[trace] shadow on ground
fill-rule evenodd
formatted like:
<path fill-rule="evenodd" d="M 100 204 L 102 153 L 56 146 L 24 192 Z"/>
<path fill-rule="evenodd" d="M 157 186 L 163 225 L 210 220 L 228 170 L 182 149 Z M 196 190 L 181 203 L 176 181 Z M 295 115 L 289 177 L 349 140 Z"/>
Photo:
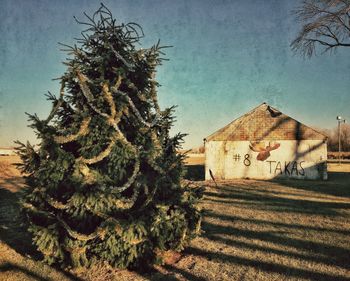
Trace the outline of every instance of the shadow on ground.
<path fill-rule="evenodd" d="M 348 239 L 350 232 L 348 221 L 350 212 L 350 189 L 346 181 L 337 181 L 331 172 L 331 178 L 329 182 L 300 181 L 296 180 L 264 182 L 250 181 L 234 181 L 226 184 L 222 183 L 217 187 L 211 186 L 205 193 L 205 202 L 206 210 L 202 228 L 204 232 L 202 238 L 208 241 L 208 245 L 226 245 L 208 249 L 204 246 L 194 245 L 186 250 L 188 255 L 192 255 L 211 262 L 230 264 L 235 267 L 247 267 L 266 274 L 274 274 L 287 276 L 291 278 L 314 280 L 350 280 L 343 272 L 349 272 L 350 243 Z M 324 268 L 330 268 L 329 272 L 320 272 Z M 245 256 L 244 252 L 251 252 Z"/>
<path fill-rule="evenodd" d="M 205 180 L 205 166 L 203 165 L 187 165 L 186 168 L 186 172 L 184 178 L 188 180 L 197 181 L 201 181 Z"/>
<path fill-rule="evenodd" d="M 0 240 L 21 255 L 25 257 L 29 257 L 36 261 L 41 260 L 42 256 L 36 249 L 32 243 L 32 235 L 27 231 L 28 226 L 23 222 L 25 221 L 22 216 L 19 201 L 19 192 L 15 193 L 0 187 Z M 33 278 L 35 280 L 53 280 L 44 278 L 29 269 L 19 265 L 8 262 L 0 265 L 0 272 L 20 272 L 29 278 Z M 83 280 L 70 273 L 57 268 L 54 268 L 60 272 L 70 280 L 78 281 Z"/>
<path fill-rule="evenodd" d="M 33 280 L 42 281 L 49 281 L 53 280 L 51 279 L 44 278 L 37 274 L 31 271 L 24 267 L 20 266 L 10 263 L 5 263 L 1 265 L 0 266 L 0 272 L 19 272 L 23 274 L 28 277 L 35 279 Z"/>
<path fill-rule="evenodd" d="M 328 172 L 328 181 L 276 179 L 268 181 L 244 180 L 236 180 L 219 182 L 217 187 L 208 182 L 209 188 L 205 191 L 204 205 L 206 209 L 202 227 L 204 232 L 199 243 L 195 243 L 186 250 L 186 255 L 195 257 L 208 263 L 208 271 L 212 263 L 219 265 L 225 273 L 225 267 L 231 267 L 237 270 L 245 268 L 244 272 L 253 272 L 252 277 L 257 272 L 261 272 L 264 280 L 279 278 L 286 279 L 290 278 L 314 280 L 350 280 L 349 271 L 350 245 L 348 237 L 350 236 L 349 218 L 350 210 L 350 173 L 344 172 Z M 189 166 L 187 178 L 191 180 L 204 180 L 204 165 Z M 245 279 L 245 275 L 233 274 L 232 280 Z"/>
<path fill-rule="evenodd" d="M 39 254 L 35 249 L 31 242 L 33 238 L 27 230 L 27 225 L 23 224 L 23 219 L 20 213 L 19 198 L 19 194 L 15 193 L 3 188 L 0 188 L 0 240 L 5 243 L 17 252 L 24 256 L 30 255 L 37 258 L 41 258 Z"/>

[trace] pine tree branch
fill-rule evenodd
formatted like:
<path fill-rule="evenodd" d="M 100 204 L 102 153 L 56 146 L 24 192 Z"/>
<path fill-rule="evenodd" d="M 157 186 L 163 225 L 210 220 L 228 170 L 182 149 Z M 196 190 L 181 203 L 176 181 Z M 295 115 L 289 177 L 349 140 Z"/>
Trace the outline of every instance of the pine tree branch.
<path fill-rule="evenodd" d="M 136 160 L 133 175 L 129 179 L 126 184 L 119 188 L 111 186 L 114 189 L 119 191 L 117 192 L 123 192 L 120 190 L 125 190 L 130 187 L 135 180 L 139 169 L 139 161 L 138 157 L 139 154 L 137 149 L 126 139 L 124 135 L 119 128 L 118 125 L 119 120 L 114 120 L 109 114 L 103 113 L 92 105 L 93 96 L 89 88 L 86 83 L 87 77 L 82 74 L 78 71 L 77 72 L 80 87 L 90 106 L 97 113 L 102 116 L 106 118 L 116 131 L 118 135 L 115 139 L 119 139 L 122 141 L 134 152 Z M 83 160 L 83 162 L 90 164 L 100 161 L 104 158 L 109 155 L 112 145 L 112 141 L 109 147 L 97 157 L 90 159 L 85 159 L 81 158 L 80 160 Z M 104 86 L 104 92 L 108 99 L 111 107 L 111 114 L 114 115 L 115 107 L 115 102 L 111 99 L 111 95 L 106 85 Z M 119 77 L 115 86 L 119 87 L 121 82 Z"/>
<path fill-rule="evenodd" d="M 92 233 L 88 235 L 85 235 L 73 230 L 72 229 L 65 221 L 57 216 L 56 217 L 56 218 L 61 224 L 70 236 L 75 239 L 81 241 L 87 241 L 92 240 L 96 238 L 100 235 L 102 229 L 99 227 Z"/>
<path fill-rule="evenodd" d="M 96 156 L 92 158 L 87 159 L 82 157 L 77 158 L 77 161 L 80 162 L 87 164 L 94 164 L 101 161 L 108 156 L 111 152 L 115 143 L 118 138 L 119 133 L 115 133 L 110 139 L 110 141 L 108 145 L 105 150 L 104 150 L 99 154 Z"/>
<path fill-rule="evenodd" d="M 54 141 L 58 143 L 59 144 L 63 144 L 77 140 L 79 137 L 87 135 L 89 132 L 88 126 L 89 126 L 91 119 L 91 117 L 86 117 L 82 122 L 79 131 L 75 134 L 70 135 L 66 136 L 54 136 Z"/>
<path fill-rule="evenodd" d="M 40 214 L 44 216 L 49 218 L 53 218 L 54 219 L 55 217 L 53 213 L 52 215 L 52 213 L 41 210 L 40 210 L 32 204 L 28 203 L 22 203 L 22 207 L 25 208 L 25 209 L 35 213 Z"/>
<path fill-rule="evenodd" d="M 156 125 L 159 119 L 158 113 L 151 123 L 148 122 L 143 119 L 145 118 L 143 118 L 138 110 L 132 100 L 128 95 L 128 94 L 115 88 L 116 87 L 112 87 L 111 89 L 113 93 L 116 93 L 121 95 L 126 98 L 127 101 L 132 110 L 139 121 L 141 123 L 145 126 L 149 128 L 150 128 Z"/>
<path fill-rule="evenodd" d="M 140 192 L 140 188 L 136 189 L 134 187 L 134 193 L 131 198 L 127 199 L 117 199 L 114 201 L 114 205 L 116 206 L 118 210 L 123 210 L 123 211 L 131 209 L 134 205 L 138 197 Z"/>
<path fill-rule="evenodd" d="M 115 103 L 113 99 L 113 97 L 108 88 L 108 87 L 107 83 L 104 83 L 103 86 L 103 90 L 105 101 L 106 99 L 110 107 L 110 118 L 113 119 L 115 118 L 116 114 L 116 107 Z"/>
<path fill-rule="evenodd" d="M 93 95 L 90 90 L 90 89 L 87 84 L 88 78 L 84 75 L 78 70 L 77 71 L 77 75 L 79 83 L 81 89 L 83 94 L 87 100 L 90 107 L 98 114 L 103 117 L 107 119 L 109 119 L 110 116 L 108 114 L 101 112 L 98 108 L 93 105 L 93 101 L 94 99 Z"/>
<path fill-rule="evenodd" d="M 67 209 L 70 207 L 70 204 L 65 204 L 56 200 L 53 199 L 48 196 L 46 196 L 46 202 L 52 207 L 56 209 L 62 210 Z"/>
<path fill-rule="evenodd" d="M 60 95 L 58 100 L 56 104 L 52 109 L 48 117 L 45 121 L 46 124 L 48 124 L 54 116 L 59 108 L 62 104 L 63 102 L 64 92 L 65 84 L 65 80 L 63 79 L 61 79 L 61 84 Z"/>
<path fill-rule="evenodd" d="M 110 43 L 110 47 L 113 52 L 117 58 L 118 59 L 123 62 L 123 63 L 130 71 L 134 71 L 135 65 L 135 64 L 127 62 L 126 59 L 122 58 L 124 57 L 118 53 Z"/>

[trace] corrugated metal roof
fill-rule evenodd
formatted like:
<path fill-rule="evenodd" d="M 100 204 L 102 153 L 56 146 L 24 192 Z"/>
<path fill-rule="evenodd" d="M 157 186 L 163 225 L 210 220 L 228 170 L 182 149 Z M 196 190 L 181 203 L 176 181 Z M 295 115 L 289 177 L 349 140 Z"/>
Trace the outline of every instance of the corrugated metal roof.
<path fill-rule="evenodd" d="M 325 135 L 297 121 L 265 103 L 263 103 L 249 112 L 235 120 L 216 132 L 204 139 L 208 141 L 214 140 L 219 141 L 241 141 L 246 140 L 250 141 L 271 140 L 324 140 L 328 138 Z"/>

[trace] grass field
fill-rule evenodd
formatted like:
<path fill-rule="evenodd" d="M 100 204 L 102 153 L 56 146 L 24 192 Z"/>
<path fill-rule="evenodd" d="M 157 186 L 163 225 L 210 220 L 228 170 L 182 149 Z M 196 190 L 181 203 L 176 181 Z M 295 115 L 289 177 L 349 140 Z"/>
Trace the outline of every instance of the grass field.
<path fill-rule="evenodd" d="M 18 219 L 19 210 L 18 195 L 23 183 L 18 172 L 10 164 L 18 160 L 12 157 L 0 157 L 0 280 L 176 280 L 333 280 L 350 280 L 350 165 L 329 164 L 329 181 L 294 181 L 290 180 L 268 181 L 241 180 L 221 182 L 216 186 L 210 183 L 196 182 L 207 186 L 202 205 L 205 211 L 202 235 L 196 239 L 192 243 L 179 258 L 171 260 L 171 255 L 167 264 L 155 267 L 154 271 L 148 274 L 117 270 L 102 266 L 87 270 L 64 271 L 45 265 L 38 260 L 37 254 L 31 245 L 29 235 Z M 196 158 L 193 163 L 199 168 L 201 163 Z"/>

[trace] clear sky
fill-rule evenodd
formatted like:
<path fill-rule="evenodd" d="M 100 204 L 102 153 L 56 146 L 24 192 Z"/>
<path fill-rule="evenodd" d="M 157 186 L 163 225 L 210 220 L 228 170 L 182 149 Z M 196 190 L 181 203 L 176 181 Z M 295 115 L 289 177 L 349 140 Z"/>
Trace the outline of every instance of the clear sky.
<path fill-rule="evenodd" d="M 187 133 L 185 148 L 196 147 L 202 144 L 203 138 L 265 101 L 287 114 L 308 125 L 325 128 L 331 128 L 337 125 L 335 118 L 339 114 L 350 121 L 350 48 L 339 49 L 335 54 L 325 54 L 305 60 L 292 54 L 289 45 L 301 27 L 290 12 L 298 6 L 299 1 L 279 0 L 135 0 L 104 1 L 119 22 L 137 22 L 143 27 L 145 36 L 140 47 L 149 47 L 160 39 L 162 44 L 175 46 L 166 50 L 169 61 L 159 68 L 157 78 L 162 85 L 158 93 L 161 106 L 179 105 L 176 111 L 177 121 L 172 132 Z M 67 55 L 60 51 L 57 42 L 72 44 L 74 36 L 78 38 L 83 27 L 76 24 L 72 16 L 83 18 L 83 11 L 91 14 L 98 8 L 100 1 L 16 0 L 0 0 L 0 146 L 11 146 L 13 140 L 34 140 L 34 135 L 28 124 L 25 112 L 38 113 L 39 117 L 46 118 L 52 106 L 43 96 L 48 90 L 58 95 L 59 83 L 50 79 L 61 76 L 66 67 L 62 63 Z"/>

